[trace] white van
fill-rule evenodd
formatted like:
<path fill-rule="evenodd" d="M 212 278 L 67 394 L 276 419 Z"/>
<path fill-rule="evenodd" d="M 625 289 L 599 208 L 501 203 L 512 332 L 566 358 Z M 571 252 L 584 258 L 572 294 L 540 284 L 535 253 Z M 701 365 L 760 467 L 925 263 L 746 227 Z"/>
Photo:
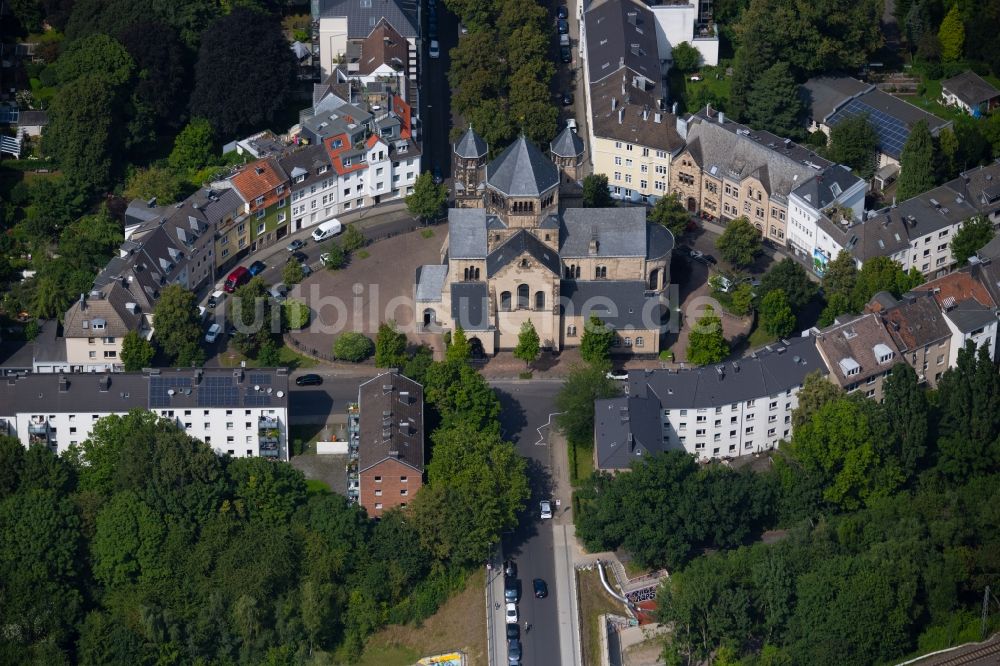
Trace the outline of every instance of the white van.
<path fill-rule="evenodd" d="M 320 242 L 338 234 L 342 231 L 342 225 L 340 221 L 336 219 L 332 219 L 319 225 L 312 233 L 312 239 L 316 242 Z"/>

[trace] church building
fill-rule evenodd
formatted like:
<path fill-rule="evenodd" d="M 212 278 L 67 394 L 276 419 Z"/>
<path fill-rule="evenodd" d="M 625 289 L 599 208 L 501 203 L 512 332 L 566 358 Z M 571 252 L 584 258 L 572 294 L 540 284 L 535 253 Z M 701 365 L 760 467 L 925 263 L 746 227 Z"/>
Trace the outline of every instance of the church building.
<path fill-rule="evenodd" d="M 448 234 L 441 251 L 442 263 L 418 268 L 415 305 L 424 331 L 464 329 L 475 351 L 487 354 L 515 348 L 522 323 L 531 321 L 545 349 L 559 350 L 579 345 L 586 321 L 594 314 L 616 330 L 615 352 L 657 354 L 669 315 L 665 296 L 674 238 L 666 228 L 646 223 L 646 207 L 560 209 L 560 183 L 577 178 L 577 168 L 582 164 L 583 144 L 568 128 L 552 143 L 549 157 L 522 135 L 493 160 L 487 162 L 488 146 L 470 127 L 453 147 L 454 208 L 449 210 Z"/>

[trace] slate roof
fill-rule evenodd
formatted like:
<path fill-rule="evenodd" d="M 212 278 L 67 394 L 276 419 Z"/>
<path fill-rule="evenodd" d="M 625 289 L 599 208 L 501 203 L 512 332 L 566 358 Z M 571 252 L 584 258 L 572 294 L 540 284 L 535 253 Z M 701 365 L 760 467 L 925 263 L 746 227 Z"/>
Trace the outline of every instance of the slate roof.
<path fill-rule="evenodd" d="M 454 144 L 453 149 L 456 156 L 465 159 L 476 159 L 487 155 L 488 147 L 486 143 L 473 129 L 471 124 L 459 140 Z"/>
<path fill-rule="evenodd" d="M 595 256 L 599 257 L 645 257 L 647 249 L 646 237 L 647 233 L 646 210 L 642 207 L 600 209 L 568 208 L 563 212 L 560 236 L 560 255 L 563 259 Z M 590 255 L 590 242 L 596 233 L 598 243 L 597 255 Z"/>
<path fill-rule="evenodd" d="M 951 333 L 935 300 L 928 294 L 913 295 L 894 306 L 883 311 L 882 316 L 886 329 L 900 351 L 904 353 L 918 349 L 930 344 L 935 344 L 950 337 Z"/>
<path fill-rule="evenodd" d="M 961 173 L 959 177 L 947 183 L 950 188 L 961 194 L 974 203 L 981 214 L 990 214 L 1000 211 L 1000 159 L 990 164 L 974 168 Z"/>
<path fill-rule="evenodd" d="M 440 302 L 442 297 L 442 293 L 448 270 L 448 264 L 437 264 L 433 265 L 425 265 L 417 268 L 416 281 L 416 295 L 415 297 L 418 302 Z"/>
<path fill-rule="evenodd" d="M 595 83 L 615 73 L 623 66 L 655 82 L 660 80 L 656 21 L 649 7 L 634 0 L 607 0 L 591 6 L 584 15 L 589 82 Z"/>
<path fill-rule="evenodd" d="M 1000 236 L 995 236 L 993 239 L 977 251 L 976 255 L 982 260 L 996 260 L 1000 259 Z"/>
<path fill-rule="evenodd" d="M 675 244 L 675 240 L 671 231 L 660 225 L 651 224 L 647 226 L 647 242 L 646 259 L 656 259 L 664 256 L 670 253 L 673 249 Z"/>
<path fill-rule="evenodd" d="M 44 126 L 48 124 L 48 120 L 47 111 L 43 110 L 29 110 L 20 111 L 17 123 L 20 126 Z"/>
<path fill-rule="evenodd" d="M 648 397 L 624 396 L 595 401 L 595 439 L 597 468 L 603 470 L 628 469 L 633 462 L 669 449 L 682 449 L 682 447 L 664 444 L 663 440 L 659 400 Z"/>
<path fill-rule="evenodd" d="M 360 473 L 386 460 L 397 460 L 419 472 L 424 470 L 423 393 L 423 387 L 415 381 L 396 372 L 386 372 L 360 385 L 359 390 L 359 415 L 358 468 Z"/>
<path fill-rule="evenodd" d="M 771 344 L 737 361 L 698 368 L 675 370 L 634 370 L 629 372 L 629 395 L 655 397 L 664 410 L 711 408 L 724 406 L 754 399 L 778 395 L 801 386 L 806 375 L 816 371 L 826 374 L 827 370 L 817 349 L 815 340 L 811 335 Z"/>
<path fill-rule="evenodd" d="M 793 191 L 795 195 L 810 203 L 814 207 L 820 210 L 832 204 L 840 195 L 861 182 L 860 178 L 851 173 L 849 168 L 843 165 L 834 165 L 828 167 L 815 177 L 796 187 Z"/>
<path fill-rule="evenodd" d="M 527 254 L 535 259 L 541 265 L 557 276 L 561 274 L 561 266 L 559 254 L 539 240 L 531 233 L 524 229 L 519 229 L 505 242 L 487 256 L 487 276 L 492 277 L 505 267 L 522 255 Z"/>
<path fill-rule="evenodd" d="M 870 313 L 841 321 L 823 329 L 816 335 L 817 345 L 826 360 L 828 367 L 840 386 L 844 387 L 864 381 L 870 377 L 880 374 L 891 368 L 894 363 L 901 360 L 898 347 L 883 325 L 878 314 Z M 893 360 L 886 364 L 879 364 L 874 349 L 880 343 L 893 352 Z M 847 375 L 841 360 L 848 364 L 852 361 L 860 366 L 858 374 Z"/>
<path fill-rule="evenodd" d="M 941 81 L 942 90 L 953 94 L 970 107 L 974 107 L 1000 96 L 1000 91 L 988 82 L 971 70 L 966 71 L 954 77 Z"/>
<path fill-rule="evenodd" d="M 966 299 L 957 303 L 950 309 L 946 310 L 945 315 L 961 332 L 967 334 L 991 324 L 995 324 L 997 320 L 996 309 L 986 307 L 973 299 Z"/>
<path fill-rule="evenodd" d="M 328 153 L 322 144 L 312 144 L 300 148 L 280 158 L 279 162 L 282 168 L 289 176 L 291 191 L 297 191 L 309 187 L 318 181 L 330 177 L 331 173 L 330 169 L 331 163 Z M 301 182 L 295 182 L 295 178 L 301 175 L 305 175 L 305 179 Z M 329 170 L 323 174 L 319 174 L 319 169 L 325 166 Z"/>
<path fill-rule="evenodd" d="M 12 413 L 119 413 L 135 408 L 147 409 L 180 408 L 253 407 L 288 408 L 288 376 L 286 368 L 256 368 L 249 370 L 218 368 L 185 369 L 173 368 L 134 373 L 56 373 L 34 374 L 0 381 L 0 404 L 9 407 Z M 68 379 L 66 391 L 60 391 L 60 377 Z M 171 396 L 166 392 L 171 385 L 182 388 Z M 254 386 L 262 386 L 263 391 L 255 391 Z"/>
<path fill-rule="evenodd" d="M 451 286 L 451 315 L 453 320 L 464 329 L 468 331 L 484 331 L 489 329 L 489 303 L 487 286 L 485 282 L 453 282 Z"/>
<path fill-rule="evenodd" d="M 728 120 L 721 124 L 715 114 L 709 115 L 703 109 L 689 120 L 688 147 L 694 159 L 708 175 L 737 182 L 751 176 L 759 178 L 771 197 L 785 198 L 794 189 L 834 164 L 805 147 L 768 132 L 754 130 Z"/>
<path fill-rule="evenodd" d="M 644 281 L 587 280 L 562 280 L 560 290 L 562 316 L 583 316 L 586 320 L 592 315 L 598 316 L 607 324 L 620 331 L 633 330 L 654 330 L 662 326 L 667 304 L 656 295 L 647 296 Z"/>
<path fill-rule="evenodd" d="M 676 131 L 676 116 L 660 111 L 660 104 L 665 95 L 659 82 L 643 82 L 641 87 L 636 86 L 628 70 L 621 70 L 621 73 L 607 77 L 596 83 L 591 83 L 590 92 L 592 116 L 591 125 L 595 136 L 628 142 L 672 153 L 684 147 L 685 141 Z M 621 94 L 623 85 L 627 94 Z"/>
<path fill-rule="evenodd" d="M 584 150 L 584 142 L 577 134 L 568 127 L 565 127 L 550 144 L 550 151 L 555 155 L 561 157 L 577 157 L 583 154 Z"/>
<path fill-rule="evenodd" d="M 481 259 L 486 258 L 488 250 L 487 239 L 487 214 L 485 210 L 480 208 L 451 208 L 448 212 L 448 255 L 450 259 Z"/>
<path fill-rule="evenodd" d="M 114 337 L 124 337 L 130 330 L 139 330 L 143 321 L 143 313 L 132 314 L 126 306 L 132 299 L 129 293 L 118 283 L 114 282 L 97 298 L 88 294 L 74 302 L 67 311 L 64 318 L 64 338 Z M 104 329 L 95 329 L 95 322 L 103 322 Z"/>
<path fill-rule="evenodd" d="M 487 165 L 487 185 L 508 196 L 517 197 L 538 197 L 559 185 L 559 172 L 554 163 L 536 146 L 522 135 L 495 159 Z"/>
<path fill-rule="evenodd" d="M 347 16 L 348 39 L 362 39 L 368 36 L 381 18 L 385 18 L 401 36 L 408 38 L 418 37 L 415 3 L 409 2 L 405 3 L 394 0 L 320 0 L 318 17 L 322 18 Z"/>

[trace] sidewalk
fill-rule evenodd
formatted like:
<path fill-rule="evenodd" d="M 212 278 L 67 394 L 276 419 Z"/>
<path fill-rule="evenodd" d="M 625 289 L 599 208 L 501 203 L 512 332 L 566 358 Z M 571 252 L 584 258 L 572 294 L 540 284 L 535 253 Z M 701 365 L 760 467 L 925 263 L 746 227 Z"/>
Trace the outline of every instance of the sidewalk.
<path fill-rule="evenodd" d="M 487 649 L 490 666 L 505 666 L 508 662 L 506 650 L 506 621 L 504 613 L 504 582 L 502 546 L 498 544 L 491 562 L 492 569 L 487 571 L 486 601 L 487 607 Z"/>

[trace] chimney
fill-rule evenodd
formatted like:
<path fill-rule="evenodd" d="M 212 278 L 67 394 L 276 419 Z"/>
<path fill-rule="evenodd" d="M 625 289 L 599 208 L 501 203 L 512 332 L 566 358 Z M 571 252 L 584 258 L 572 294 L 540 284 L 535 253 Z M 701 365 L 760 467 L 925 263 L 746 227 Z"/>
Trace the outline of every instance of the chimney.
<path fill-rule="evenodd" d="M 100 377 L 99 382 L 99 392 L 107 392 L 110 390 L 111 380 L 110 374 L 106 373 Z"/>
<path fill-rule="evenodd" d="M 589 245 L 589 254 L 594 255 L 598 254 L 599 248 L 599 238 L 598 233 L 596 227 L 592 228 L 592 233 Z"/>
<path fill-rule="evenodd" d="M 642 117 L 643 121 L 649 120 L 648 119 L 649 111 L 648 106 L 647 106 L 643 108 L 643 112 Z"/>
<path fill-rule="evenodd" d="M 69 382 L 65 374 L 61 374 L 59 378 L 59 383 L 58 390 L 60 393 L 64 393 L 68 392 Z"/>
<path fill-rule="evenodd" d="M 619 124 L 622 124 L 623 122 L 624 108 L 620 108 L 618 111 L 618 120 Z"/>
<path fill-rule="evenodd" d="M 233 375 L 234 380 L 237 384 L 241 384 L 243 380 L 244 376 L 243 369 L 239 368 L 234 370 Z"/>
<path fill-rule="evenodd" d="M 195 386 L 200 384 L 203 376 L 203 370 L 199 368 L 195 370 L 193 377 Z"/>
<path fill-rule="evenodd" d="M 671 107 L 671 113 L 674 115 L 678 114 L 677 113 L 678 107 L 678 103 L 674 102 Z"/>
<path fill-rule="evenodd" d="M 86 297 L 85 293 L 80 293 L 79 301 L 80 309 L 85 311 L 86 307 Z"/>
<path fill-rule="evenodd" d="M 722 126 L 725 122 L 725 116 L 724 112 L 720 111 L 719 113 L 718 111 L 718 123 Z"/>
<path fill-rule="evenodd" d="M 612 97 L 611 102 L 611 108 L 613 112 L 617 109 L 617 99 L 614 97 Z"/>

